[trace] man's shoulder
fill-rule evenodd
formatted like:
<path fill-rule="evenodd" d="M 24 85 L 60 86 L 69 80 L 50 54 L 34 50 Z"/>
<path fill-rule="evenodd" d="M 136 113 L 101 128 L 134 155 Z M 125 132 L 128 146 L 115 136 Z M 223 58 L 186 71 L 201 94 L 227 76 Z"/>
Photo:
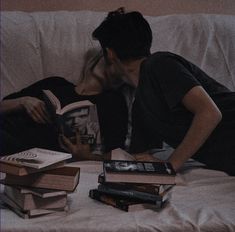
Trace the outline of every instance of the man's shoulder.
<path fill-rule="evenodd" d="M 190 62 L 180 55 L 166 51 L 160 51 L 152 54 L 145 60 L 144 65 L 148 70 L 150 70 L 161 71 L 159 70 L 165 71 L 169 69 L 169 67 L 174 67 L 172 68 L 178 67 L 183 64 L 187 66 L 187 65 L 191 64 Z"/>
<path fill-rule="evenodd" d="M 154 53 L 153 53 L 149 56 L 147 60 L 148 60 L 149 63 L 160 62 L 166 62 L 170 60 L 174 60 L 181 59 L 182 57 L 174 53 L 173 53 L 166 51 L 159 51 Z"/>

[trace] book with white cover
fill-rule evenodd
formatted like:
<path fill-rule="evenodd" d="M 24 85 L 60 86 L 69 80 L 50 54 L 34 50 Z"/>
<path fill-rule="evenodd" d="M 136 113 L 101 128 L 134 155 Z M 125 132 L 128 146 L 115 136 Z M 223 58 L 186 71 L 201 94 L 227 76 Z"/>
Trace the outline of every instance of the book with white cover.
<path fill-rule="evenodd" d="M 39 169 L 46 167 L 59 162 L 62 161 L 72 158 L 72 155 L 68 153 L 61 152 L 55 151 L 39 148 L 33 148 L 28 150 L 17 153 L 10 155 L 4 156 L 0 158 L 0 162 L 7 163 L 14 165 L 24 166 Z"/>

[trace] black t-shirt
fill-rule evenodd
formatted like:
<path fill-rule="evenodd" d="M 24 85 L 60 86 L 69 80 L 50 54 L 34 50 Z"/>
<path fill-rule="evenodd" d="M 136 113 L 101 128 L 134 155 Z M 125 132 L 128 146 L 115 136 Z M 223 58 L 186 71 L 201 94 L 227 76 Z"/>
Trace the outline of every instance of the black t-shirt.
<path fill-rule="evenodd" d="M 191 124 L 193 116 L 182 104 L 182 99 L 189 90 L 196 86 L 202 86 L 217 105 L 222 112 L 223 118 L 219 125 L 199 152 L 206 151 L 220 150 L 224 149 L 222 144 L 223 136 L 226 136 L 227 144 L 234 144 L 235 126 L 235 93 L 231 91 L 224 86 L 217 82 L 196 66 L 182 57 L 178 55 L 167 52 L 157 52 L 148 57 L 141 65 L 139 83 L 137 89 L 132 113 L 133 121 L 133 132 L 131 150 L 135 152 L 155 147 L 160 147 L 164 141 L 173 147 L 177 147 L 184 137 Z"/>
<path fill-rule="evenodd" d="M 103 138 L 104 143 L 105 151 L 109 151 L 115 148 L 119 147 L 124 148 L 125 141 L 127 132 L 127 121 L 128 115 L 125 99 L 122 94 L 118 91 L 105 91 L 101 94 L 84 96 L 86 95 L 80 95 L 75 92 L 75 85 L 71 83 L 63 78 L 59 77 L 51 77 L 40 81 L 26 88 L 21 90 L 20 92 L 14 93 L 4 98 L 5 99 L 11 99 L 20 97 L 25 96 L 29 96 L 36 97 L 43 100 L 42 90 L 47 89 L 51 90 L 57 97 L 60 100 L 62 107 L 70 103 L 77 101 L 85 100 L 89 100 L 97 106 L 97 111 L 100 125 L 101 135 Z M 32 122 L 27 121 L 25 126 L 25 130 L 27 130 L 27 125 L 33 126 Z"/>

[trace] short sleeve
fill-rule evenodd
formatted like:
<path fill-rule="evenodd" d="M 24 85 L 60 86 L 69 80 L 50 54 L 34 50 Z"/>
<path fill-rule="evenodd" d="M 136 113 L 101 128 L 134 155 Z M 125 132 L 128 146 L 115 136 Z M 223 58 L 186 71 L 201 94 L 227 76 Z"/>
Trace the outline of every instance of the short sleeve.
<path fill-rule="evenodd" d="M 174 110 L 177 105 L 181 103 L 183 98 L 189 90 L 196 86 L 200 85 L 199 81 L 195 78 L 191 69 L 190 63 L 185 60 L 180 60 L 176 58 L 170 56 L 168 57 L 162 57 L 161 59 L 157 59 L 156 61 L 151 63 L 150 69 L 151 75 L 150 73 L 151 78 L 154 78 L 154 82 L 156 82 L 160 87 L 162 94 L 165 99 L 168 106 L 169 106 L 170 110 Z"/>

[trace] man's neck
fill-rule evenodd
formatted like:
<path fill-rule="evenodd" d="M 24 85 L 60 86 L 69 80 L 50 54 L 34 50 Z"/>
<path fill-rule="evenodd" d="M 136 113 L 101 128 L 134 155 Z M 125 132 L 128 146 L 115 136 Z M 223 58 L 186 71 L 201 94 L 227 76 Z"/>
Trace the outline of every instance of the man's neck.
<path fill-rule="evenodd" d="M 127 76 L 128 80 L 125 81 L 128 82 L 135 88 L 137 88 L 139 81 L 139 75 L 141 63 L 147 58 L 140 58 L 142 59 L 133 60 L 123 61 L 122 63 L 128 75 Z"/>

